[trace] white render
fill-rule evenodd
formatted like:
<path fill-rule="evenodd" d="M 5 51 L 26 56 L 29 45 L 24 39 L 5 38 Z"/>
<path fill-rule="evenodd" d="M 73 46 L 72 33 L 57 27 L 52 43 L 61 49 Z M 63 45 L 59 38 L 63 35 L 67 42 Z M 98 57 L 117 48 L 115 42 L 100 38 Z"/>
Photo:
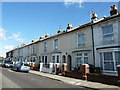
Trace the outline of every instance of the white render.
<path fill-rule="evenodd" d="M 46 35 L 49 37 L 44 37 L 44 39 L 39 39 L 41 40 L 34 41 L 29 44 L 25 45 L 23 45 L 17 48 L 10 51 L 10 52 L 13 51 L 13 58 L 11 58 L 15 61 L 21 61 L 25 62 L 27 59 L 27 62 L 32 62 L 38 67 L 40 67 L 39 71 L 47 72 L 49 73 L 56 72 L 55 65 L 58 64 L 59 64 L 60 68 L 61 71 L 62 69 L 62 65 L 65 64 L 67 65 L 67 70 L 72 70 L 75 68 L 73 67 L 78 67 L 78 61 L 77 60 L 81 59 L 82 62 L 79 62 L 80 64 L 89 64 L 94 65 L 95 62 L 95 67 L 101 67 L 100 54 L 101 53 L 108 52 L 112 52 L 114 60 L 115 58 L 115 53 L 116 51 L 120 51 L 120 48 L 110 48 L 108 47 L 119 46 L 120 42 L 119 36 L 120 28 L 120 15 L 114 15 L 116 16 L 111 16 L 109 20 L 109 17 L 107 20 L 106 18 L 100 19 L 97 21 L 93 23 L 90 23 L 76 27 L 66 31 L 58 33 L 52 36 Z M 103 41 L 103 33 L 102 28 L 110 25 L 114 26 L 113 27 L 113 41 L 108 43 L 104 42 Z M 79 34 L 84 34 L 84 41 L 83 45 L 79 46 L 78 43 L 79 43 L 78 39 L 78 35 L 81 35 Z M 116 67 L 114 71 L 111 71 L 103 70 L 103 73 L 111 75 L 117 75 Z M 56 45 L 57 49 L 55 51 L 54 46 L 55 40 L 59 41 L 58 42 Z M 92 30 L 91 26 L 92 28 L 93 26 L 93 35 L 94 43 L 94 47 L 93 49 Z M 95 54 L 95 61 L 94 63 L 94 58 L 93 51 Z M 88 62 L 86 63 L 85 62 L 86 59 L 84 58 L 87 58 Z M 94 52 L 93 50 L 94 48 Z M 111 18 L 112 17 L 114 18 Z M 48 65 L 49 64 L 51 65 Z"/>
<path fill-rule="evenodd" d="M 109 52 L 120 51 L 120 48 L 114 48 L 115 46 L 119 46 L 120 42 L 119 36 L 120 32 L 119 34 L 120 30 L 119 32 L 120 28 L 120 17 L 116 17 L 118 18 L 115 18 L 108 20 L 105 21 L 94 25 L 93 27 L 94 35 L 94 42 L 95 48 L 94 46 L 95 54 L 95 66 L 97 67 L 101 67 L 100 62 L 100 53 Z M 102 27 L 105 27 L 110 25 L 114 26 L 113 27 L 113 41 L 109 42 L 105 43 L 107 42 L 103 42 L 103 34 Z M 104 75 L 105 74 L 112 75 L 117 75 L 117 72 L 115 67 L 115 71 L 103 70 Z M 102 49 L 97 49 L 97 48 L 101 48 Z M 108 47 L 113 47 L 111 48 Z M 106 48 L 103 48 L 104 47 Z"/>

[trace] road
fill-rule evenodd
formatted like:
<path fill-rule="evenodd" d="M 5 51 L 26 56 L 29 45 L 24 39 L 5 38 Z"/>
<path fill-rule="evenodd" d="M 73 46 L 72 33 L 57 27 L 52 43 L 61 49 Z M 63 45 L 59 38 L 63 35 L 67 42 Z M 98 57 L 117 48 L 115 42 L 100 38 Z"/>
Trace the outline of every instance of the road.
<path fill-rule="evenodd" d="M 55 80 L 40 76 L 28 73 L 22 72 L 18 72 L 11 70 L 7 68 L 2 68 L 0 67 L 2 70 L 2 88 L 82 88 L 83 90 L 83 87 L 73 85 L 69 84 L 59 81 Z"/>

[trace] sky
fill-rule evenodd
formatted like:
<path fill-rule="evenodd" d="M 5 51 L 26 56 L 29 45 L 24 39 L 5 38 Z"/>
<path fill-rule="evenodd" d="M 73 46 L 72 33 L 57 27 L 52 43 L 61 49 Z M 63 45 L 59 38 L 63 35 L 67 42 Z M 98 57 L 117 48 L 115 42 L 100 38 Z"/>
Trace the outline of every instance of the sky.
<path fill-rule="evenodd" d="M 90 22 L 90 14 L 91 12 L 95 12 L 98 14 L 98 18 L 102 18 L 104 16 L 110 16 L 109 12 L 110 10 L 110 6 L 116 4 L 114 5 L 118 5 L 118 3 L 116 2 L 82 2 L 78 3 L 70 2 L 4 2 L 0 3 L 0 19 L 2 19 L 0 23 L 0 56 L 5 57 L 5 53 L 10 50 L 14 48 L 23 43 L 27 43 L 26 44 L 30 43 L 33 38 L 37 40 L 38 40 L 40 36 L 45 36 L 45 34 L 53 35 L 56 34 L 60 27 L 62 30 L 66 30 L 66 28 L 68 23 L 72 23 L 74 28 L 75 27 Z"/>

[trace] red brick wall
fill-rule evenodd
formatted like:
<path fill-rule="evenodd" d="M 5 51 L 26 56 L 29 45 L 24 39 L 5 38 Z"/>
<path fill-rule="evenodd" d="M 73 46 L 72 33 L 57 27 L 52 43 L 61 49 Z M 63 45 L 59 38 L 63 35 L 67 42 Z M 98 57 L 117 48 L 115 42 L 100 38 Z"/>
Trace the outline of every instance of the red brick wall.
<path fill-rule="evenodd" d="M 97 74 L 88 73 L 87 76 L 87 80 L 90 81 L 98 82 L 107 84 L 116 85 L 117 85 L 117 83 L 118 77 L 116 76 L 103 75 Z"/>
<path fill-rule="evenodd" d="M 70 71 L 65 71 L 65 76 L 70 77 L 81 79 L 82 79 L 82 72 L 78 72 Z"/>

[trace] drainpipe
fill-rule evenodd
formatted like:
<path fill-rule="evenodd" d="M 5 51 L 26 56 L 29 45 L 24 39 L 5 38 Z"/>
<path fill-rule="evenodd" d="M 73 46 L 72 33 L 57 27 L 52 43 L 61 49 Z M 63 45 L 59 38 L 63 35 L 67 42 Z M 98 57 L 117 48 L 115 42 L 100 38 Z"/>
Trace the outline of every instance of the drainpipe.
<path fill-rule="evenodd" d="M 91 24 L 92 36 L 92 43 L 93 51 L 92 49 L 93 53 L 93 63 L 95 67 L 95 57 L 94 44 L 94 35 L 93 30 L 93 26 Z"/>

